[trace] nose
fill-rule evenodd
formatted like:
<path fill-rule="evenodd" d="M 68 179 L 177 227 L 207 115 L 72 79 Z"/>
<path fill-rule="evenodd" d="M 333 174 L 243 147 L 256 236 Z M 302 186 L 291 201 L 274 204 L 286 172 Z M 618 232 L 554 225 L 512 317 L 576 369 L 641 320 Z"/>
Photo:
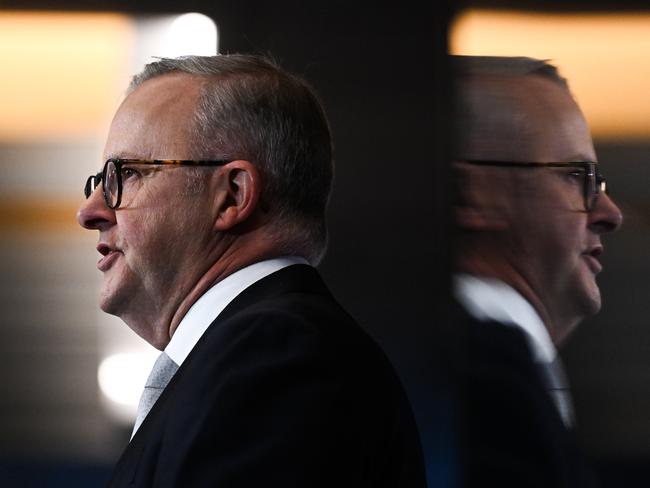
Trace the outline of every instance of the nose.
<path fill-rule="evenodd" d="M 101 183 L 81 205 L 77 213 L 77 218 L 79 225 L 90 230 L 103 230 L 115 224 L 115 211 L 109 208 L 104 201 Z"/>
<path fill-rule="evenodd" d="M 623 216 L 621 211 L 608 194 L 602 193 L 598 197 L 593 208 L 589 213 L 588 227 L 598 234 L 613 232 L 619 229 L 623 222 Z"/>

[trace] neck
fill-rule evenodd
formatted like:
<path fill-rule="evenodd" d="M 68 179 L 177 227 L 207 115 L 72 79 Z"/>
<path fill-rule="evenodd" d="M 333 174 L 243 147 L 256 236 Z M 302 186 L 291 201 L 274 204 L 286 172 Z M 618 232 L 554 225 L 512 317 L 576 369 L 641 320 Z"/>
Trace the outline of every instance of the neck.
<path fill-rule="evenodd" d="M 557 307 L 549 307 L 542 299 L 531 284 L 516 267 L 501 259 L 491 259 L 487 257 L 483 248 L 481 255 L 464 253 L 463 258 L 458 261 L 457 270 L 475 276 L 500 280 L 514 289 L 528 301 L 535 310 L 544 324 L 553 342 L 557 347 L 567 335 L 560 332 L 571 330 L 579 320 L 562 315 Z"/>
<path fill-rule="evenodd" d="M 256 239 L 247 239 L 243 243 L 241 238 L 237 239 L 237 243 L 233 243 L 227 247 L 195 283 L 178 305 L 169 322 L 169 340 L 173 336 L 182 319 L 197 300 L 213 286 L 234 273 L 252 264 L 279 256 L 283 253 L 275 248 L 270 241 L 258 235 Z"/>

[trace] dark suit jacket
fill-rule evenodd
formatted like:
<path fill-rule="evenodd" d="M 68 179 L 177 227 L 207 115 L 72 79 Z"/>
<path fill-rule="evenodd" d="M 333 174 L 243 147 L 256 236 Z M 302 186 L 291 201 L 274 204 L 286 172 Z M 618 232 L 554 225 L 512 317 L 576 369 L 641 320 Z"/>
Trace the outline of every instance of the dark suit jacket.
<path fill-rule="evenodd" d="M 109 483 L 109 487 L 217 487 L 221 488 L 292 487 L 424 487 L 424 477 L 417 433 L 411 411 L 397 377 L 380 349 L 334 300 L 315 270 L 307 265 L 293 265 L 266 277 L 242 292 L 209 327 L 161 395 L 121 457 Z"/>
<path fill-rule="evenodd" d="M 463 469 L 466 487 L 507 487 L 574 488 L 599 486 L 594 472 L 578 446 L 574 433 L 566 428 L 546 388 L 523 332 L 511 326 L 496 322 L 481 322 L 469 316 L 460 305 L 455 304 L 455 320 L 465 335 L 466 350 L 463 392 L 465 406 L 462 443 L 464 456 Z"/>

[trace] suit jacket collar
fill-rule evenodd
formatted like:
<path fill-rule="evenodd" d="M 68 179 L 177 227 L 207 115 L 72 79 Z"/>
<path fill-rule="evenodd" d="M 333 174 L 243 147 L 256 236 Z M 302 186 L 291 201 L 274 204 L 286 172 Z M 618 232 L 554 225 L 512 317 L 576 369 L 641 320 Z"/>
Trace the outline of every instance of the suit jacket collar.
<path fill-rule="evenodd" d="M 251 285 L 269 275 L 285 267 L 296 264 L 309 264 L 301 257 L 286 256 L 258 262 L 244 268 L 226 277 L 204 293 L 188 311 L 181 321 L 165 351 L 176 364 L 180 366 L 192 350 L 203 334 L 214 320 L 233 299 Z"/>

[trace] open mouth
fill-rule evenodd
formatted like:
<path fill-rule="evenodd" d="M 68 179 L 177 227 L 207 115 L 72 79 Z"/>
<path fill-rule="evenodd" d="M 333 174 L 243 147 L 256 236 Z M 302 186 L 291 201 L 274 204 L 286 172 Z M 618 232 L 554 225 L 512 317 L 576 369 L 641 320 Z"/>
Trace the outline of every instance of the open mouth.
<path fill-rule="evenodd" d="M 97 267 L 101 272 L 108 270 L 119 256 L 122 252 L 118 250 L 111 249 L 108 245 L 100 243 L 97 247 L 98 251 L 102 256 L 97 263 Z"/>
<path fill-rule="evenodd" d="M 599 274 L 602 270 L 602 265 L 598 258 L 603 254 L 604 250 L 602 246 L 596 246 L 583 253 L 583 255 L 589 267 L 594 274 Z"/>

